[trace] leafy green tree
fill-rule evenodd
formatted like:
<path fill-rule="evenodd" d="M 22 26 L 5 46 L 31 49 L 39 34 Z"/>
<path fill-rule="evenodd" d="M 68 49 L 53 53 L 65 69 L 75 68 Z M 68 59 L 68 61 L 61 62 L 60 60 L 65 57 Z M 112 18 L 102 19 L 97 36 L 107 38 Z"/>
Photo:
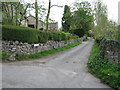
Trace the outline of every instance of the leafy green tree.
<path fill-rule="evenodd" d="M 65 4 L 64 11 L 64 12 L 62 20 L 62 25 L 63 31 L 68 32 L 70 32 L 71 19 L 71 14 L 70 7 L 66 5 Z"/>
<path fill-rule="evenodd" d="M 118 37 L 117 33 L 118 33 L 117 25 L 114 24 L 116 23 L 111 22 L 113 21 L 108 20 L 107 11 L 107 6 L 102 3 L 101 0 L 99 0 L 95 5 L 95 22 L 96 24 L 93 30 L 94 34 L 94 35 L 96 38 L 105 37 L 113 39 L 117 39 Z"/>
<path fill-rule="evenodd" d="M 18 25 L 20 26 L 22 21 L 27 19 L 27 16 L 28 8 L 30 8 L 30 4 L 28 3 L 21 5 L 21 8 L 19 8 L 18 13 L 20 13 L 19 18 L 19 22 L 18 20 L 19 24 Z M 24 5 L 24 6 L 23 7 L 23 5 Z"/>
<path fill-rule="evenodd" d="M 107 13 L 107 7 L 99 0 L 95 5 L 95 22 L 96 24 L 94 34 L 95 32 L 95 36 L 99 37 L 104 36 L 107 29 L 108 22 Z"/>
<path fill-rule="evenodd" d="M 14 17 L 17 17 L 18 13 L 17 15 L 17 10 L 20 6 L 20 3 L 18 2 L 2 2 L 2 12 L 3 20 L 3 24 L 12 24 L 12 25 L 16 22 L 13 22 L 18 20 Z M 15 20 L 14 21 L 14 19 L 15 19 Z"/>
<path fill-rule="evenodd" d="M 84 36 L 84 34 L 88 34 L 88 31 L 92 29 L 94 22 L 93 24 L 94 20 L 93 15 L 90 3 L 86 1 L 85 2 L 77 3 L 75 3 L 75 6 L 74 11 L 72 17 L 71 25 L 70 28 L 72 33 L 76 34 L 81 37 L 82 36 Z"/>
<path fill-rule="evenodd" d="M 31 4 L 27 3 L 29 4 L 29 10 L 28 8 L 27 13 L 29 16 L 33 16 L 34 17 L 36 21 L 35 22 L 35 28 L 38 29 L 38 21 L 39 19 L 43 21 L 44 21 L 45 16 L 46 12 L 46 7 L 45 9 L 43 4 L 38 2 L 38 0 L 35 0 L 35 2 Z M 35 11 L 35 14 L 32 14 L 34 13 L 30 11 Z M 27 18 L 27 17 L 26 16 L 26 18 Z"/>
<path fill-rule="evenodd" d="M 2 16 L 3 21 L 2 19 L 3 24 L 19 25 L 21 25 L 21 21 L 25 19 L 26 17 L 27 9 L 28 9 L 30 4 L 28 4 L 24 5 L 19 2 L 2 2 L 2 14 L 3 18 Z"/>
<path fill-rule="evenodd" d="M 38 28 L 38 15 L 40 15 L 40 17 L 43 17 L 43 13 L 44 14 L 46 9 L 42 6 L 44 5 L 39 4 L 41 5 L 38 5 L 38 1 L 36 0 L 34 1 L 36 2 L 32 4 L 23 2 L 2 2 L 2 20 L 3 24 L 19 25 L 20 26 L 22 21 L 25 20 L 27 20 L 27 15 L 30 9 L 32 12 L 34 8 L 35 12 L 36 25 L 36 28 Z"/>

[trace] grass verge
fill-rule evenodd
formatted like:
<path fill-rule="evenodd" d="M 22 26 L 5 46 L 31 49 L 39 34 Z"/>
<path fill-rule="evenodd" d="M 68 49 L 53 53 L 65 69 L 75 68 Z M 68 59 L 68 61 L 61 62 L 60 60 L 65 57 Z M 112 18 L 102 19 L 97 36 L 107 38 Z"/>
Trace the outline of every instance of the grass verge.
<path fill-rule="evenodd" d="M 54 49 L 48 50 L 43 51 L 39 53 L 27 55 L 20 54 L 16 54 L 16 60 L 15 61 L 27 60 L 32 59 L 36 59 L 41 58 L 45 56 L 47 56 L 51 54 L 53 54 L 57 52 L 63 51 L 69 49 L 78 45 L 82 43 L 80 42 L 75 42 L 77 43 L 70 44 L 66 46 Z M 8 57 L 12 54 L 10 53 L 3 52 L 2 55 L 2 61 L 4 62 L 8 62 L 8 59 L 7 61 Z"/>
<path fill-rule="evenodd" d="M 7 61 L 8 58 L 11 54 L 12 56 L 12 53 L 8 53 L 6 52 L 0 51 L 0 59 L 6 61 Z"/>
<path fill-rule="evenodd" d="M 111 60 L 105 59 L 103 59 L 100 55 L 100 49 L 98 45 L 96 44 L 94 44 L 92 50 L 91 54 L 89 58 L 88 64 L 89 72 L 96 76 L 97 77 L 101 79 L 101 81 L 107 84 L 113 88 L 117 90 L 120 90 L 120 66 L 115 64 L 116 63 L 109 61 Z"/>

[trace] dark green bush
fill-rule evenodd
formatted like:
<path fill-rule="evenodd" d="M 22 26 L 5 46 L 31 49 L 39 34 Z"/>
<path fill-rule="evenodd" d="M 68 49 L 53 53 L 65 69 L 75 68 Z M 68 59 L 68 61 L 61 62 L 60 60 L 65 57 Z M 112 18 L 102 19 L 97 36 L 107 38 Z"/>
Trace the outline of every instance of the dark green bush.
<path fill-rule="evenodd" d="M 82 29 L 75 29 L 74 32 L 74 34 L 80 36 L 78 37 L 83 37 L 85 35 L 85 31 Z"/>
<path fill-rule="evenodd" d="M 50 38 L 52 35 L 52 38 L 48 40 L 58 41 L 62 41 L 61 40 L 60 32 L 57 32 L 54 31 L 50 32 Z"/>
<path fill-rule="evenodd" d="M 70 33 L 61 32 L 62 36 L 62 40 L 66 40 L 75 39 L 80 38 L 76 35 L 73 35 Z"/>
<path fill-rule="evenodd" d="M 60 41 L 64 40 L 63 41 L 65 40 L 76 39 L 78 38 L 78 36 L 70 34 L 71 33 L 59 32 L 52 31 L 48 32 L 49 34 L 49 40 Z"/>
<path fill-rule="evenodd" d="M 48 40 L 53 40 L 53 33 L 52 32 L 48 32 Z"/>
<path fill-rule="evenodd" d="M 98 37 L 95 39 L 96 43 L 100 44 L 100 42 L 105 38 L 101 37 Z"/>
<path fill-rule="evenodd" d="M 38 38 L 39 42 L 43 43 L 47 42 L 49 37 L 48 36 L 49 34 L 45 31 L 39 31 L 38 36 Z"/>
<path fill-rule="evenodd" d="M 7 25 L 3 25 L 2 28 L 2 39 L 7 40 L 15 40 L 13 41 L 17 40 L 23 42 L 33 43 L 37 43 L 38 41 L 38 34 L 37 36 L 38 30 L 26 27 L 13 26 Z"/>
<path fill-rule="evenodd" d="M 62 32 L 61 35 L 61 37 L 62 35 L 61 40 L 67 40 L 67 35 Z"/>
<path fill-rule="evenodd" d="M 48 40 L 59 41 L 64 40 L 75 39 L 79 37 L 74 35 L 73 35 L 69 33 L 62 32 L 52 31 L 42 31 L 35 29 L 27 27 L 14 26 L 10 25 L 3 25 L 2 28 L 2 39 L 5 40 L 13 40 L 13 41 L 17 40 L 22 42 L 33 43 L 40 43 L 38 42 L 44 43 L 48 41 Z"/>

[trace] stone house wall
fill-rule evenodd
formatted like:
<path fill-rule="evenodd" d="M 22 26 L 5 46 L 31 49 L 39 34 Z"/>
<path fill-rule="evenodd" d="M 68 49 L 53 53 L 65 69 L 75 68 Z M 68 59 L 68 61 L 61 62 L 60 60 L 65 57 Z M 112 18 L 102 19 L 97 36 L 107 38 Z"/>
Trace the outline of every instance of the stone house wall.
<path fill-rule="evenodd" d="M 34 26 L 31 28 L 35 28 L 36 26 L 36 21 L 35 17 L 31 16 L 27 17 L 27 19 L 22 21 L 21 23 L 23 24 L 20 26 L 31 27 L 30 25 Z M 48 26 L 48 30 L 58 30 L 58 22 L 54 22 L 56 23 L 50 23 Z M 46 28 L 46 26 L 44 22 L 40 20 L 38 20 L 38 28 L 36 29 L 41 29 L 42 27 L 44 31 Z"/>
<path fill-rule="evenodd" d="M 48 29 L 51 30 L 58 30 L 58 22 L 54 23 L 50 23 L 48 26 Z"/>

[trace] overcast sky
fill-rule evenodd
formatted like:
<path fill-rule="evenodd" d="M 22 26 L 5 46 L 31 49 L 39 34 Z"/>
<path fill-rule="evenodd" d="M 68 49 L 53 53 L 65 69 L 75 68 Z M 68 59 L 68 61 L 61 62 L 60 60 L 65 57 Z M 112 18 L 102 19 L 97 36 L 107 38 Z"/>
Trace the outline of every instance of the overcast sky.
<path fill-rule="evenodd" d="M 102 1 L 106 6 L 107 4 L 108 13 L 108 17 L 109 19 L 114 21 L 117 22 L 118 20 L 118 3 L 120 0 L 102 0 Z M 54 19 L 57 23 L 58 21 L 59 29 L 61 26 L 61 21 L 63 14 L 64 8 L 54 7 L 52 7 L 51 10 L 50 18 Z M 81 1 L 88 1 L 92 4 L 96 1 L 98 0 L 51 0 L 53 6 L 54 4 L 57 5 L 64 5 L 62 6 L 66 5 L 70 5 L 71 6 L 74 2 L 78 1 L 76 2 Z M 48 8 L 48 1 L 50 0 L 43 0 L 45 7 Z M 35 0 L 31 0 L 31 2 L 33 1 Z"/>

